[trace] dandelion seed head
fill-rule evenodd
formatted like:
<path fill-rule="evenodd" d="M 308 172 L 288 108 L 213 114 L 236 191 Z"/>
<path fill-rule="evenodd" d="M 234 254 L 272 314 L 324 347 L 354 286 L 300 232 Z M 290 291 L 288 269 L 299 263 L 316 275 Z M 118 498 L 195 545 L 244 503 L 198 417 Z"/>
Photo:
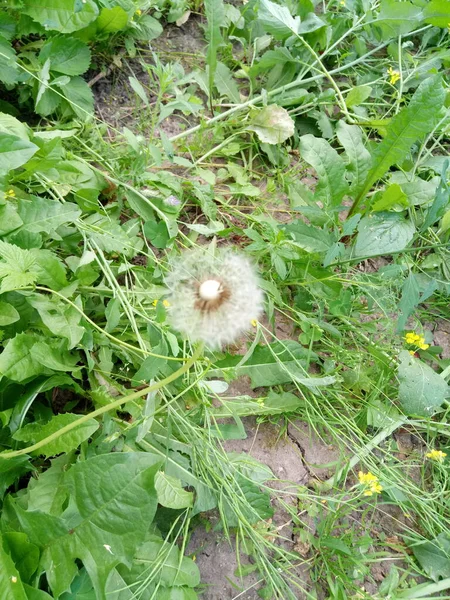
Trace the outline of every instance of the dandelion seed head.
<path fill-rule="evenodd" d="M 250 329 L 252 321 L 258 319 L 262 311 L 263 303 L 263 294 L 259 286 L 259 281 L 254 267 L 248 258 L 230 249 L 212 249 L 186 251 L 173 265 L 172 271 L 166 278 L 166 284 L 170 290 L 168 316 L 171 325 L 183 335 L 193 341 L 202 341 L 211 349 L 217 349 L 236 340 L 241 334 Z"/>

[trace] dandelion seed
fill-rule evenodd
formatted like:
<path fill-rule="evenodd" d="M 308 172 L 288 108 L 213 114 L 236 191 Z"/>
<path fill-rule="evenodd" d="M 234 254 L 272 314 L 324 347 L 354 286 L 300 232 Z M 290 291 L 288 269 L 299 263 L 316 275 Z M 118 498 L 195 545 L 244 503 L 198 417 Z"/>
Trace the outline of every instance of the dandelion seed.
<path fill-rule="evenodd" d="M 262 311 L 263 296 L 254 267 L 247 258 L 229 249 L 201 249 L 186 252 L 174 263 L 172 271 L 166 278 L 166 283 L 170 291 L 170 307 L 168 314 L 171 325 L 183 335 L 193 341 L 203 341 L 210 349 L 216 349 L 233 342 L 250 327 L 252 321 L 257 320 Z"/>
<path fill-rule="evenodd" d="M 389 80 L 390 84 L 394 85 L 400 78 L 400 74 L 399 71 L 395 70 L 391 67 L 390 66 L 387 70 L 387 72 L 390 78 Z"/>
<path fill-rule="evenodd" d="M 107 544 L 104 544 L 103 546 L 109 553 L 113 555 L 113 553 L 111 549 L 111 546 Z"/>
<path fill-rule="evenodd" d="M 426 457 L 437 462 L 442 463 L 443 463 L 445 458 L 448 454 L 440 450 L 432 449 L 430 452 L 426 453 Z"/>

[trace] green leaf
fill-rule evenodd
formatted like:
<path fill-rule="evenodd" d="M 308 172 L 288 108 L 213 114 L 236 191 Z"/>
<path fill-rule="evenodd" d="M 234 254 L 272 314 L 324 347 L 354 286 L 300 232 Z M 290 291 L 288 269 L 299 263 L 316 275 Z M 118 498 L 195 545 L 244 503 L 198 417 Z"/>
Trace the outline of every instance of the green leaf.
<path fill-rule="evenodd" d="M 372 87 L 368 85 L 363 85 L 352 88 L 346 97 L 346 104 L 348 108 L 362 104 L 371 94 L 372 90 Z M 344 122 L 346 121 L 340 120 L 338 122 L 338 126 L 341 124 L 347 125 L 347 127 L 351 127 Z"/>
<path fill-rule="evenodd" d="M 393 118 L 389 124 L 386 137 L 377 146 L 372 156 L 372 166 L 365 183 L 355 202 L 356 207 L 370 190 L 373 184 L 385 174 L 392 165 L 402 162 L 413 144 L 423 138 L 425 134 L 432 130 L 439 118 L 439 113 L 444 103 L 445 97 L 445 92 L 442 85 L 442 80 L 440 74 L 428 78 L 419 85 L 408 106 L 404 108 Z"/>
<path fill-rule="evenodd" d="M 423 224 L 420 231 L 424 231 L 442 217 L 450 201 L 450 188 L 447 183 L 446 173 L 449 163 L 448 158 L 444 163 L 441 176 L 441 180 L 433 203 L 428 210 Z"/>
<path fill-rule="evenodd" d="M 10 171 L 23 165 L 38 151 L 38 146 L 28 141 L 13 135 L 2 133 L 0 133 L 0 157 L 1 171 Z"/>
<path fill-rule="evenodd" d="M 297 376 L 303 380 L 307 375 L 303 367 L 306 363 L 306 358 L 315 359 L 314 352 L 312 355 L 298 343 L 292 340 L 286 340 L 282 343 L 277 342 L 268 346 L 257 346 L 249 359 L 244 364 L 239 365 L 243 357 L 238 355 L 229 355 L 225 358 L 215 363 L 215 369 L 208 374 L 212 376 L 223 375 L 230 371 L 236 376 L 246 375 L 250 377 L 252 388 L 263 386 L 271 386 L 294 381 Z"/>
<path fill-rule="evenodd" d="M 440 407 L 444 401 L 449 395 L 450 389 L 445 380 L 439 375 L 428 365 L 410 355 L 408 351 L 402 351 L 399 357 L 401 361 L 398 370 L 398 378 L 400 382 L 399 391 L 399 399 L 406 414 L 411 415 L 429 417 L 433 416 Z"/>
<path fill-rule="evenodd" d="M 0 328 L 20 320 L 20 315 L 16 309 L 11 304 L 4 302 L 0 302 Z"/>
<path fill-rule="evenodd" d="M 47 457 L 75 450 L 84 441 L 88 439 L 99 428 L 99 423 L 94 419 L 90 419 L 77 427 L 55 439 L 33 453 L 35 455 L 43 455 Z M 81 415 L 66 413 L 55 415 L 48 423 L 43 425 L 37 422 L 29 423 L 12 435 L 13 439 L 32 445 L 57 432 L 64 427 L 82 418 Z"/>
<path fill-rule="evenodd" d="M 3 535 L 4 546 L 12 558 L 23 582 L 29 582 L 32 576 L 37 570 L 39 562 L 39 550 L 37 546 L 30 543 L 25 533 L 19 532 L 5 532 Z"/>
<path fill-rule="evenodd" d="M 144 41 L 151 41 L 155 39 L 161 35 L 163 31 L 163 28 L 160 22 L 149 14 L 146 14 L 141 16 L 137 25 L 134 29 L 130 29 L 130 36 L 137 40 Z"/>
<path fill-rule="evenodd" d="M 2 600 L 28 600 L 20 578 L 20 576 L 10 555 L 5 550 L 2 537 L 0 534 L 0 587 Z"/>
<path fill-rule="evenodd" d="M 38 479 L 31 478 L 27 488 L 27 510 L 32 511 L 37 510 L 57 516 L 62 514 L 67 495 L 64 486 L 64 481 L 65 473 L 70 466 L 75 460 L 74 453 L 64 454 L 51 460 L 51 466 L 41 473 Z"/>
<path fill-rule="evenodd" d="M 131 86 L 136 93 L 143 102 L 144 102 L 145 106 L 149 106 L 149 100 L 146 92 L 145 89 L 139 81 L 138 79 L 137 79 L 133 76 L 129 76 L 129 82 Z"/>
<path fill-rule="evenodd" d="M 69 103 L 71 108 L 78 117 L 85 120 L 93 114 L 94 100 L 92 91 L 85 80 L 80 77 L 73 77 L 68 83 L 61 88 L 61 92 Z"/>
<path fill-rule="evenodd" d="M 432 0 L 429 2 L 427 2 L 423 9 L 423 14 L 425 22 L 435 26 L 443 28 L 447 28 L 450 21 L 450 0 Z"/>
<path fill-rule="evenodd" d="M 413 238 L 415 233 L 415 228 L 412 222 L 403 218 L 400 214 L 394 213 L 378 213 L 361 219 L 358 226 L 358 232 L 354 249 L 354 255 L 357 257 L 379 255 L 384 255 L 403 250 Z"/>
<path fill-rule="evenodd" d="M 243 397 L 233 400 L 221 399 L 222 407 L 211 408 L 210 411 L 216 418 L 226 418 L 235 415 L 240 417 L 254 415 L 271 415 L 282 414 L 296 411 L 304 404 L 304 400 L 298 396 L 288 392 L 277 393 L 270 391 L 264 402 L 257 402 L 252 398 Z"/>
<path fill-rule="evenodd" d="M 89 67 L 91 59 L 91 53 L 89 47 L 80 40 L 66 36 L 62 36 L 49 39 L 43 47 L 39 55 L 39 59 L 44 62 L 49 58 L 51 59 L 50 70 L 72 76 L 83 74 Z"/>
<path fill-rule="evenodd" d="M 0 289 L 0 293 L 21 288 L 29 285 L 35 282 L 37 278 L 37 273 L 34 268 L 36 262 L 32 252 L 22 249 L 15 245 L 0 240 L 0 256 L 3 260 L 0 264 L 0 278 L 2 278 Z"/>
<path fill-rule="evenodd" d="M 102 8 L 96 22 L 97 28 L 97 34 L 108 34 L 123 30 L 127 26 L 128 20 L 128 15 L 124 9 L 120 6 L 115 6 L 111 8 Z"/>
<path fill-rule="evenodd" d="M 399 207 L 402 209 L 408 206 L 408 201 L 406 195 L 398 184 L 391 184 L 384 192 L 380 199 L 373 204 L 371 208 L 372 212 L 388 210 L 394 207 Z"/>
<path fill-rule="evenodd" d="M 348 193 L 348 186 L 344 178 L 345 166 L 342 158 L 330 145 L 324 138 L 317 138 L 310 134 L 301 137 L 299 147 L 302 158 L 316 170 L 319 180 L 315 192 L 314 199 L 323 202 L 325 207 L 330 208 L 339 206 L 344 195 Z"/>
<path fill-rule="evenodd" d="M 20 217 L 17 212 L 16 208 L 9 202 L 4 205 L 0 205 L 0 236 L 3 236 L 19 228 L 23 223 Z"/>
<path fill-rule="evenodd" d="M 26 199 L 19 199 L 18 212 L 23 222 L 22 229 L 31 232 L 44 232 L 51 235 L 54 230 L 61 225 L 67 223 L 74 223 L 81 214 L 81 211 L 75 203 L 67 202 L 63 203 L 47 198 L 33 196 L 30 200 Z"/>
<path fill-rule="evenodd" d="M 152 245 L 157 248 L 162 249 L 166 248 L 170 238 L 165 221 L 154 222 L 156 221 L 146 221 L 144 225 L 144 232 L 145 236 L 149 239 Z"/>
<path fill-rule="evenodd" d="M 292 35 L 298 34 L 300 27 L 300 17 L 293 18 L 287 7 L 275 3 L 270 0 L 261 0 L 258 12 L 258 20 L 263 27 L 265 32 L 270 33 L 277 40 L 284 40 Z"/>
<path fill-rule="evenodd" d="M 234 103 L 240 103 L 240 96 L 238 87 L 235 80 L 233 78 L 232 72 L 223 62 L 217 62 L 214 82 L 220 95 L 226 97 Z"/>
<path fill-rule="evenodd" d="M 206 37 L 208 44 L 206 56 L 206 60 L 208 68 L 208 86 L 210 99 L 213 97 L 213 89 L 217 64 L 217 53 L 219 45 L 223 42 L 220 28 L 225 25 L 225 12 L 223 0 L 205 0 L 204 6 L 205 15 L 207 20 Z"/>
<path fill-rule="evenodd" d="M 430 578 L 437 582 L 441 578 L 450 578 L 450 536 L 446 533 L 441 533 L 433 540 L 419 544 L 411 545 L 411 548 L 418 562 Z"/>
<path fill-rule="evenodd" d="M 402 287 L 402 295 L 398 307 L 401 312 L 401 315 L 398 320 L 397 327 L 397 331 L 402 331 L 406 324 L 407 320 L 415 308 L 419 304 L 420 296 L 420 288 L 416 276 L 411 272 L 406 279 Z"/>
<path fill-rule="evenodd" d="M 36 342 L 36 337 L 29 334 L 20 333 L 10 340 L 0 356 L 0 374 L 14 381 L 21 382 L 47 371 L 31 354 L 31 349 Z"/>
<path fill-rule="evenodd" d="M 188 491 L 184 490 L 179 479 L 168 475 L 160 471 L 155 475 L 155 487 L 157 492 L 158 502 L 162 505 L 168 508 L 177 509 L 187 508 L 193 506 L 193 493 Z"/>
<path fill-rule="evenodd" d="M 368 150 L 364 147 L 362 131 L 358 126 L 352 125 L 348 125 L 344 120 L 340 120 L 337 125 L 336 132 L 339 142 L 343 147 L 348 158 L 347 172 L 351 173 L 352 179 L 350 187 L 350 192 L 356 196 L 363 186 L 366 179 L 372 163 L 372 159 Z"/>
<path fill-rule="evenodd" d="M 10 43 L 0 35 L 0 81 L 7 85 L 13 85 L 18 82 L 19 72 L 17 64 L 16 54 Z"/>
<path fill-rule="evenodd" d="M 28 126 L 9 114 L 0 112 L 0 132 L 9 134 L 22 138 L 20 139 L 29 140 L 30 134 L 30 130 Z"/>
<path fill-rule="evenodd" d="M 2 498 L 9 486 L 10 486 L 23 475 L 29 471 L 31 471 L 33 468 L 29 462 L 29 456 L 17 456 L 19 457 L 6 458 L 0 457 L 0 498 Z"/>
<path fill-rule="evenodd" d="M 61 349 L 61 344 L 59 347 L 51 346 L 47 343 L 42 341 L 34 344 L 30 351 L 31 357 L 43 366 L 54 371 L 70 372 L 78 370 L 81 368 L 76 365 L 79 359 L 79 355 L 73 355 L 66 351 Z"/>
<path fill-rule="evenodd" d="M 35 264 L 33 268 L 37 275 L 37 281 L 41 284 L 45 285 L 57 291 L 67 286 L 68 284 L 66 277 L 66 269 L 62 261 L 49 250 L 34 249 L 30 251 L 35 257 Z"/>
<path fill-rule="evenodd" d="M 79 325 L 81 318 L 81 314 L 77 309 L 70 305 L 63 304 L 58 300 L 39 294 L 35 294 L 27 298 L 28 302 L 37 310 L 44 324 L 50 329 L 51 333 L 60 337 L 66 338 L 69 342 L 68 349 L 74 348 L 81 339 L 84 333 L 84 328 Z"/>
<path fill-rule="evenodd" d="M 374 25 L 381 28 L 383 39 L 387 39 L 401 35 L 409 32 L 416 28 L 422 21 L 422 11 L 420 7 L 415 5 L 408 1 L 399 2 L 396 0 L 382 0 L 380 13 Z"/>
<path fill-rule="evenodd" d="M 43 25 L 46 30 L 56 30 L 62 33 L 70 33 L 86 27 L 98 16 L 98 10 L 97 6 L 93 0 L 86 0 L 82 3 L 77 0 L 47 0 L 44 2 L 36 2 L 36 0 L 23 0 L 23 5 L 22 12 L 28 15 L 34 20 Z"/>
<path fill-rule="evenodd" d="M 130 566 L 136 550 L 143 542 L 156 510 L 157 501 L 153 478 L 160 467 L 160 459 L 153 454 L 136 452 L 116 453 L 97 456 L 80 462 L 70 468 L 65 477 L 66 488 L 69 494 L 69 509 L 58 518 L 39 511 L 25 511 L 16 503 L 14 507 L 22 529 L 28 534 L 30 541 L 40 546 L 44 550 L 40 565 L 47 571 L 47 578 L 55 598 L 67 591 L 78 569 L 74 561 L 79 558 L 84 564 L 94 586 L 97 600 L 106 600 L 105 589 L 106 581 L 111 570 L 120 563 Z M 54 569 L 54 564 L 59 565 L 59 569 Z"/>
<path fill-rule="evenodd" d="M 284 228 L 287 233 L 291 235 L 297 245 L 307 252 L 313 253 L 316 252 L 327 252 L 333 242 L 333 240 L 328 232 L 315 226 L 308 225 L 301 220 L 297 220 L 289 224 Z"/>
<path fill-rule="evenodd" d="M 402 190 L 405 194 L 409 205 L 418 206 L 430 203 L 435 197 L 437 186 L 436 177 L 429 181 L 426 181 L 418 177 L 412 177 L 408 174 L 401 172 L 393 172 L 389 182 L 399 184 Z"/>
<path fill-rule="evenodd" d="M 275 104 L 272 104 L 265 107 L 256 114 L 252 119 L 249 125 L 247 125 L 247 129 L 256 132 L 260 141 L 264 143 L 273 144 L 280 144 L 293 135 L 295 131 L 295 124 L 293 120 L 289 115 L 287 110 Z"/>

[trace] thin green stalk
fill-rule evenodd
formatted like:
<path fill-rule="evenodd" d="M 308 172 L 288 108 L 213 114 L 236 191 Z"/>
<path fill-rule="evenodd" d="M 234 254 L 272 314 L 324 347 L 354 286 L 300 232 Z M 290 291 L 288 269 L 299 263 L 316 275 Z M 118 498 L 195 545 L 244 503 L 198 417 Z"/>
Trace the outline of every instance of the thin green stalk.
<path fill-rule="evenodd" d="M 34 444 L 20 450 L 0 453 L 0 458 L 7 459 L 27 454 L 39 449 L 84 423 L 105 413 L 118 408 L 124 404 L 142 397 L 165 386 L 175 380 L 188 371 L 201 355 L 203 351 L 203 346 L 201 343 L 189 360 L 179 369 L 165 378 L 143 389 L 122 397 L 115 401 L 109 404 L 80 417 L 78 420 L 68 424 L 56 432 Z"/>

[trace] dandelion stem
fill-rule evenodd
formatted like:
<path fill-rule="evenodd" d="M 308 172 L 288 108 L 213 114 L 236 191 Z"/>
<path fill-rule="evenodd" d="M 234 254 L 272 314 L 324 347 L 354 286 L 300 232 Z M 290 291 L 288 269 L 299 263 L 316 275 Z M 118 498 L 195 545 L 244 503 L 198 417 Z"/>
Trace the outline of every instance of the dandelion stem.
<path fill-rule="evenodd" d="M 193 355 L 179 369 L 163 379 L 143 389 L 122 397 L 115 401 L 107 405 L 82 416 L 76 421 L 70 423 L 51 435 L 30 446 L 16 451 L 0 453 L 0 458 L 8 459 L 18 456 L 24 455 L 39 449 L 84 423 L 105 413 L 118 408 L 129 401 L 135 400 L 165 386 L 175 380 L 188 371 L 201 355 L 203 351 L 203 344 L 200 343 Z"/>

